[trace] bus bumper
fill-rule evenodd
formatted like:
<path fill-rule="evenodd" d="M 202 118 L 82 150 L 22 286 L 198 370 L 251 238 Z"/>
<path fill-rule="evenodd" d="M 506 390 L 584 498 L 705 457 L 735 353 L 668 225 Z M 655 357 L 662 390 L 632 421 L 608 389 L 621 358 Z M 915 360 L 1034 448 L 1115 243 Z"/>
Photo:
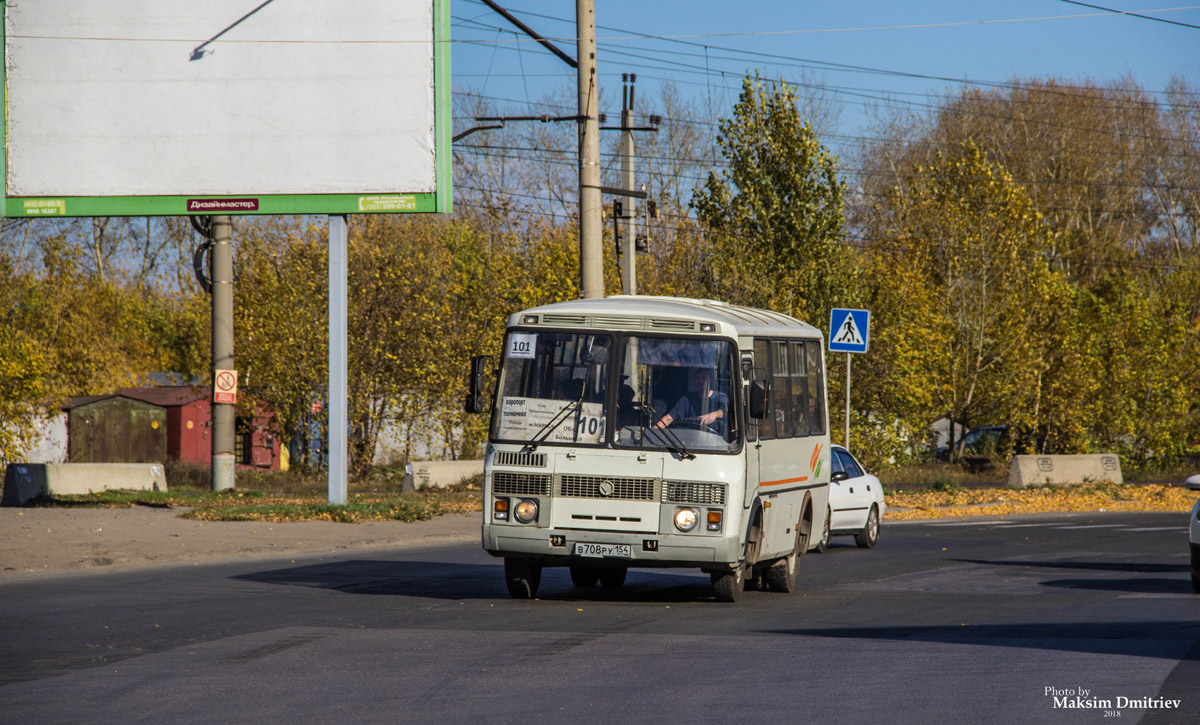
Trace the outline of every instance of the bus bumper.
<path fill-rule="evenodd" d="M 541 527 L 484 523 L 482 527 L 482 546 L 492 556 L 511 556 L 536 559 L 544 566 L 568 566 L 574 564 L 610 565 L 636 567 L 697 567 L 707 570 L 731 569 L 742 557 L 742 546 L 735 535 L 675 534 L 636 533 L 546 528 Z M 628 545 L 630 557 L 615 557 L 597 558 L 576 556 L 575 543 L 612 544 Z"/>

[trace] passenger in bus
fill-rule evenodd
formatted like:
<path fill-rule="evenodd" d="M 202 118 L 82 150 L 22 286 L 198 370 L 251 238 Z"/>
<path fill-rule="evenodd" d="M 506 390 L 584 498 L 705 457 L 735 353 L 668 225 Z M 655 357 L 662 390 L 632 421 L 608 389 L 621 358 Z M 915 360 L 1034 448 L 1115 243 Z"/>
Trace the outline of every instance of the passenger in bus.
<path fill-rule="evenodd" d="M 655 424 L 655 428 L 665 428 L 678 421 L 694 421 L 720 435 L 724 435 L 729 404 L 728 394 L 713 390 L 713 373 L 707 368 L 697 368 L 693 375 L 694 389 L 680 397 L 674 407 Z"/>

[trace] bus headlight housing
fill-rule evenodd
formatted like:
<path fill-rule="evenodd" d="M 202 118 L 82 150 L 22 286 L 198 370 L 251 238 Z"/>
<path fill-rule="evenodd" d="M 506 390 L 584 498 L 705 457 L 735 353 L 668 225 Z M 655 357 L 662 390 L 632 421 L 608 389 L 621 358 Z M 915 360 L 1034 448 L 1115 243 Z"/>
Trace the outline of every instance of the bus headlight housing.
<path fill-rule="evenodd" d="M 678 508 L 674 516 L 674 523 L 677 529 L 684 532 L 688 532 L 695 529 L 699 521 L 699 514 L 698 509 L 682 507 Z"/>
<path fill-rule="evenodd" d="M 538 516 L 538 502 L 533 499 L 522 499 L 516 506 L 514 510 L 514 515 L 516 519 L 522 523 L 530 523 L 536 521 Z"/>

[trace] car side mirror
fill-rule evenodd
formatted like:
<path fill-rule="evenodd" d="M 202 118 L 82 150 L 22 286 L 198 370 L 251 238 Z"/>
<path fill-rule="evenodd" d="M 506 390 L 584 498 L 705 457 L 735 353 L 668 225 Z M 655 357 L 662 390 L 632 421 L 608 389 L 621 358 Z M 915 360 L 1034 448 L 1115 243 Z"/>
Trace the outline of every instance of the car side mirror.
<path fill-rule="evenodd" d="M 1200 490 L 1200 475 L 1194 475 L 1184 480 L 1186 481 L 1184 483 L 1188 489 L 1193 490 Z"/>
<path fill-rule="evenodd" d="M 836 482 L 848 479 L 849 477 L 848 473 L 844 471 L 835 471 L 831 476 L 831 482 Z"/>
<path fill-rule="evenodd" d="M 464 408 L 467 413 L 476 414 L 486 412 L 486 406 L 483 391 L 485 374 L 491 360 L 491 356 L 475 356 L 471 358 L 468 386 L 468 392 L 464 404 Z"/>
<path fill-rule="evenodd" d="M 751 378 L 749 386 L 749 399 L 748 414 L 751 419 L 760 420 L 767 418 L 768 412 L 768 402 L 770 398 L 770 384 L 765 378 L 764 370 L 756 368 L 751 371 Z"/>

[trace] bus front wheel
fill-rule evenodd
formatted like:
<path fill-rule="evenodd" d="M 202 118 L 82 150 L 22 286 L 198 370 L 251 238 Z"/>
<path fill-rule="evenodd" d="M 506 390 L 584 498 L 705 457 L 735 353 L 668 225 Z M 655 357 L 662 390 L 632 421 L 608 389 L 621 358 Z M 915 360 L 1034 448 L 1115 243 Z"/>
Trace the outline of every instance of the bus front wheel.
<path fill-rule="evenodd" d="M 531 599 L 536 595 L 540 582 L 542 567 L 540 563 L 536 563 L 529 559 L 512 557 L 504 557 L 504 568 L 507 588 L 511 596 L 516 599 Z"/>
<path fill-rule="evenodd" d="M 594 567 L 579 565 L 571 565 L 569 569 L 571 581 L 575 586 L 582 587 L 595 587 L 601 572 Z"/>
<path fill-rule="evenodd" d="M 600 570 L 598 576 L 600 584 L 609 588 L 616 588 L 624 585 L 627 575 L 628 568 L 624 567 L 613 567 L 611 568 L 605 568 Z"/>
<path fill-rule="evenodd" d="M 713 572 L 710 575 L 713 592 L 716 599 L 723 602 L 737 602 L 740 598 L 745 586 L 745 575 L 746 569 L 745 565 L 739 565 L 734 570 Z"/>

